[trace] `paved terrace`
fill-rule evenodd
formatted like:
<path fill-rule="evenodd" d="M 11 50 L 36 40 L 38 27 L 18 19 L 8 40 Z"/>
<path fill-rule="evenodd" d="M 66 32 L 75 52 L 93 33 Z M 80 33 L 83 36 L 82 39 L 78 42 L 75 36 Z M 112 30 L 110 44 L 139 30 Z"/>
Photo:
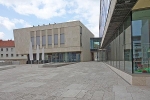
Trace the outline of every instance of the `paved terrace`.
<path fill-rule="evenodd" d="M 109 68 L 103 63 L 99 62 L 80 62 L 82 63 L 73 64 L 65 66 L 54 68 L 41 68 L 36 65 L 31 66 L 29 65 L 24 65 L 16 66 L 16 68 L 4 70 L 0 71 L 0 100 L 150 100 L 150 87 L 142 86 L 134 86 L 130 85 L 127 83 Z"/>

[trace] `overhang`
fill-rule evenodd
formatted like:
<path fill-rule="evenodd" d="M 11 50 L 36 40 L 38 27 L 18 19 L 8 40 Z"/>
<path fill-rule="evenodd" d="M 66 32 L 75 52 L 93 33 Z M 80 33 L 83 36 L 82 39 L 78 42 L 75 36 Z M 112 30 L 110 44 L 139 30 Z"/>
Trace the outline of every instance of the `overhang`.
<path fill-rule="evenodd" d="M 135 4 L 138 0 L 118 0 L 114 3 L 112 3 L 116 0 L 111 0 L 111 2 L 110 7 L 108 15 L 109 16 L 109 14 L 113 14 L 112 15 L 109 20 L 108 18 L 110 17 L 108 17 L 107 16 L 107 21 L 105 27 L 105 29 L 103 35 L 101 44 L 101 48 L 103 48 L 109 44 L 107 43 L 110 43 L 112 41 L 111 38 L 114 34 L 114 33 L 122 23 L 127 16 L 130 12 Z M 108 23 L 109 23 L 107 27 L 109 28 L 106 28 L 107 23 Z M 115 8 L 114 9 L 112 13 L 112 9 L 111 8 Z M 111 6 L 115 6 L 113 7 L 111 7 Z"/>

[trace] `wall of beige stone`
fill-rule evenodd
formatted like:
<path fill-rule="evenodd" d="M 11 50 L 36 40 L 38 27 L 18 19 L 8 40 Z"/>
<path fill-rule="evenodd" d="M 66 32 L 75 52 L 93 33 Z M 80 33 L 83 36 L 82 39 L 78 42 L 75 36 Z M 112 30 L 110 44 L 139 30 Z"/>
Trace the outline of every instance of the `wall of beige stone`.
<path fill-rule="evenodd" d="M 29 50 L 29 44 L 31 40 L 31 37 L 33 37 L 35 38 L 34 40 L 33 53 L 36 53 L 36 39 L 36 35 L 40 36 L 40 40 L 41 40 L 42 36 L 43 35 L 42 30 L 46 30 L 45 31 L 46 38 L 48 34 L 51 34 L 52 36 L 52 44 L 53 45 L 49 46 L 47 40 L 46 42 L 46 46 L 44 46 L 45 48 L 45 53 L 54 52 L 66 52 L 81 51 L 80 44 L 80 33 L 78 27 L 79 29 L 79 21 L 75 21 L 73 22 L 60 23 L 56 24 L 48 25 L 33 27 L 18 29 L 16 29 L 12 32 L 14 32 L 14 36 L 15 42 L 16 52 L 19 54 L 28 54 Z M 60 33 L 61 31 L 64 32 L 65 40 L 65 44 L 60 45 Z M 58 45 L 54 45 L 54 34 L 58 34 Z M 40 50 L 41 48 L 42 50 L 42 41 L 40 41 Z M 36 33 L 37 30 L 41 30 L 40 31 Z M 48 33 L 48 30 L 50 30 L 52 31 Z M 39 51 L 41 52 L 41 50 Z"/>
<path fill-rule="evenodd" d="M 90 38 L 93 38 L 94 36 L 91 31 L 86 28 L 81 22 L 80 25 L 82 28 L 82 46 L 81 50 L 82 48 L 81 57 L 81 61 L 91 61 L 92 59 L 90 48 Z"/>
<path fill-rule="evenodd" d="M 55 24 L 40 26 L 26 28 L 18 29 L 13 30 L 15 42 L 16 52 L 19 54 L 28 54 L 29 52 L 29 46 L 31 39 L 31 37 L 34 37 L 34 40 L 33 53 L 36 53 L 36 36 L 40 36 L 40 54 L 42 51 L 42 40 L 41 40 L 43 35 L 47 35 L 45 36 L 48 37 L 48 35 L 52 35 L 52 45 L 48 45 L 47 37 L 46 40 L 46 45 L 44 46 L 45 50 L 45 53 L 49 53 L 64 52 L 81 52 L 81 61 L 89 61 L 91 60 L 90 43 L 90 38 L 95 36 L 79 21 L 74 21 L 72 22 L 68 22 Z M 63 33 L 64 33 L 65 39 L 65 44 L 60 44 L 60 34 Z M 58 34 L 58 45 L 54 45 L 54 34 Z M 82 48 L 80 45 L 80 25 L 82 28 Z"/>

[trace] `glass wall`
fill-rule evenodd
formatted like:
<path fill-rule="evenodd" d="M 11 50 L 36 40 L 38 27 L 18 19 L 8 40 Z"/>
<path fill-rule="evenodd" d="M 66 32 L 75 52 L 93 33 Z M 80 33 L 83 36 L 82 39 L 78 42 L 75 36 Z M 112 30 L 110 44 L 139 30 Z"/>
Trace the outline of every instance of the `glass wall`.
<path fill-rule="evenodd" d="M 111 0 L 100 0 L 100 35 L 103 35 L 104 28 L 106 23 L 107 17 L 109 10 L 109 8 Z"/>
<path fill-rule="evenodd" d="M 133 47 L 133 63 L 134 73 L 150 73 L 150 9 L 147 9 L 143 10 L 133 11 L 132 16 L 132 31 Z"/>
<path fill-rule="evenodd" d="M 105 55 L 109 56 L 110 54 L 110 57 L 107 57 L 107 63 L 108 63 L 112 66 L 129 73 L 132 73 L 132 56 L 131 35 L 132 31 L 131 33 L 131 17 L 129 13 L 129 17 L 127 17 L 125 21 L 123 23 L 118 29 L 119 30 L 116 30 L 111 40 L 112 40 L 108 46 L 106 48 L 107 54 Z"/>

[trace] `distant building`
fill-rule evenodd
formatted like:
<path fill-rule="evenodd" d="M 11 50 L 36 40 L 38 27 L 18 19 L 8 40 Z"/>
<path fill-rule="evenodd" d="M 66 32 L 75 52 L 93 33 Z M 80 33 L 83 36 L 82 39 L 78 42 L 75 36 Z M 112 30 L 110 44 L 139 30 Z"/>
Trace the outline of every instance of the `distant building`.
<path fill-rule="evenodd" d="M 87 61 L 91 61 L 90 42 L 90 38 L 94 37 L 94 35 L 79 21 L 74 21 L 72 22 L 58 23 L 40 26 L 28 27 L 30 28 L 15 29 L 13 30 L 15 42 L 16 50 L 17 53 L 20 54 L 28 55 L 28 62 L 29 60 L 29 48 L 30 40 L 32 43 L 33 53 L 33 57 L 35 61 L 36 59 L 36 46 L 39 45 L 40 50 L 40 61 L 42 57 L 42 49 L 44 46 L 45 56 L 45 60 L 49 62 L 72 62 Z"/>
<path fill-rule="evenodd" d="M 25 63 L 27 58 L 25 57 L 27 56 L 17 54 L 15 49 L 15 45 L 13 40 L 8 40 L 6 41 L 0 40 L 0 60 L 3 61 L 19 61 L 21 63 Z"/>

